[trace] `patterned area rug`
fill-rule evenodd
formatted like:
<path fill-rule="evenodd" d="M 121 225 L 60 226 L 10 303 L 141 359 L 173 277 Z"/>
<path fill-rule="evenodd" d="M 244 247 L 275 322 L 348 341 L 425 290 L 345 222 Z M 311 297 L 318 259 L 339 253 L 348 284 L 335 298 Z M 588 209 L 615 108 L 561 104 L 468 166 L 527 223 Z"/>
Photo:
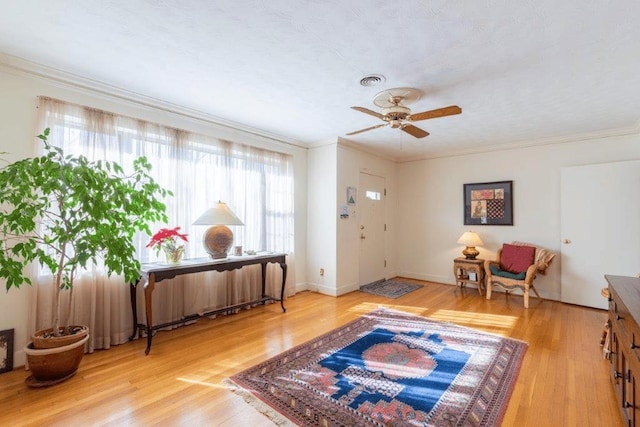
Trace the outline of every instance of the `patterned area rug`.
<path fill-rule="evenodd" d="M 278 425 L 331 426 L 489 426 L 500 425 L 527 347 L 526 343 L 387 309 L 378 309 L 343 326 L 231 377 L 227 384 Z"/>
<path fill-rule="evenodd" d="M 420 284 L 410 283 L 392 279 L 392 280 L 381 281 L 361 286 L 360 291 L 376 295 L 392 298 L 397 298 L 422 287 Z"/>

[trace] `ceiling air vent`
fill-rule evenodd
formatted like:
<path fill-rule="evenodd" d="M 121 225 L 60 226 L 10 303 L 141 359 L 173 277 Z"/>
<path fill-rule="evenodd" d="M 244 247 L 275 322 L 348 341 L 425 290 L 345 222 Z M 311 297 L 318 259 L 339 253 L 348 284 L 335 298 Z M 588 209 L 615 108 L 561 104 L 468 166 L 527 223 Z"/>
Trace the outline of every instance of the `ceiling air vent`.
<path fill-rule="evenodd" d="M 360 81 L 360 85 L 366 87 L 374 86 L 384 82 L 386 80 L 384 76 L 380 75 L 373 74 L 363 77 Z"/>

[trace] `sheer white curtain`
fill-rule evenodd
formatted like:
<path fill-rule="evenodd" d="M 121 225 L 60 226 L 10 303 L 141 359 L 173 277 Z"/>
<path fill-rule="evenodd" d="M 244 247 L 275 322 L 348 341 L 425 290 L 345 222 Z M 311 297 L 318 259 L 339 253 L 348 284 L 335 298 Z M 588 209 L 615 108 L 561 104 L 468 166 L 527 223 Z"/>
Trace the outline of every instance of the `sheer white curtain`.
<path fill-rule="evenodd" d="M 51 130 L 49 142 L 64 149 L 66 154 L 83 154 L 93 161 L 102 159 L 116 161 L 129 171 L 135 158 L 145 155 L 153 166 L 152 175 L 157 182 L 175 194 L 165 200 L 169 220 L 168 224 L 156 224 L 152 229 L 180 226 L 182 231 L 189 234 L 186 258 L 207 257 L 201 243 L 204 227 L 190 225 L 198 216 L 220 199 L 226 203 L 246 225 L 233 227 L 235 245 L 242 245 L 245 250 L 286 252 L 288 265 L 286 295 L 294 294 L 293 237 L 293 173 L 291 156 L 167 127 L 45 97 L 38 97 L 38 133 L 48 126 Z M 153 295 L 154 323 L 158 324 L 210 309 L 257 298 L 261 293 L 260 265 L 224 273 L 210 272 L 180 277 L 157 284 Z M 72 305 L 72 323 L 88 325 L 91 330 L 90 351 L 126 342 L 133 329 L 128 287 L 121 277 L 109 277 L 99 265 L 90 270 L 85 272 L 76 281 Z M 32 292 L 33 316 L 30 327 L 32 331 L 48 326 L 51 318 L 50 305 L 52 283 L 51 276 L 45 271 L 39 271 Z M 145 248 L 150 236 L 138 235 L 135 239 L 138 259 L 143 263 L 156 261 L 155 251 Z M 282 273 L 278 265 L 269 265 L 267 283 L 270 295 L 279 295 Z M 144 298 L 138 285 L 138 317 L 144 319 Z"/>

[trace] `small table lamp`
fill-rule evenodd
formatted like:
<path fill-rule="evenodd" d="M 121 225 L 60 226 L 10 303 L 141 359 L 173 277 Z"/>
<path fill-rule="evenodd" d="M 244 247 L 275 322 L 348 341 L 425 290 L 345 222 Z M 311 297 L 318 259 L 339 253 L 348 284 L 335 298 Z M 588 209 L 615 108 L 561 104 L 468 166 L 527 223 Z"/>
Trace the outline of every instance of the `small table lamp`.
<path fill-rule="evenodd" d="M 233 213 L 225 203 L 218 201 L 214 206 L 203 213 L 192 225 L 212 225 L 207 230 L 203 236 L 203 245 L 208 254 L 214 259 L 226 258 L 229 250 L 233 243 L 233 232 L 225 225 L 244 225 L 242 221 Z"/>
<path fill-rule="evenodd" d="M 483 243 L 479 236 L 475 232 L 467 231 L 458 239 L 457 243 L 461 244 L 466 246 L 462 253 L 468 259 L 476 259 L 477 255 L 479 255 L 479 251 L 474 247 L 483 245 Z"/>

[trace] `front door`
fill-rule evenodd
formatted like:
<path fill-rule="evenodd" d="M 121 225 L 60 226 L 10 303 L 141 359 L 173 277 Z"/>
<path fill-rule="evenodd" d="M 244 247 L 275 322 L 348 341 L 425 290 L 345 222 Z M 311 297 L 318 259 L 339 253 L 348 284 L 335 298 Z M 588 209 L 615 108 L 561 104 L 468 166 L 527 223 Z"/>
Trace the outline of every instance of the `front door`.
<path fill-rule="evenodd" d="M 359 233 L 360 243 L 359 266 L 359 286 L 385 279 L 385 198 L 385 178 L 365 173 L 360 173 L 360 184 L 359 188 L 360 194 L 360 220 Z"/>

